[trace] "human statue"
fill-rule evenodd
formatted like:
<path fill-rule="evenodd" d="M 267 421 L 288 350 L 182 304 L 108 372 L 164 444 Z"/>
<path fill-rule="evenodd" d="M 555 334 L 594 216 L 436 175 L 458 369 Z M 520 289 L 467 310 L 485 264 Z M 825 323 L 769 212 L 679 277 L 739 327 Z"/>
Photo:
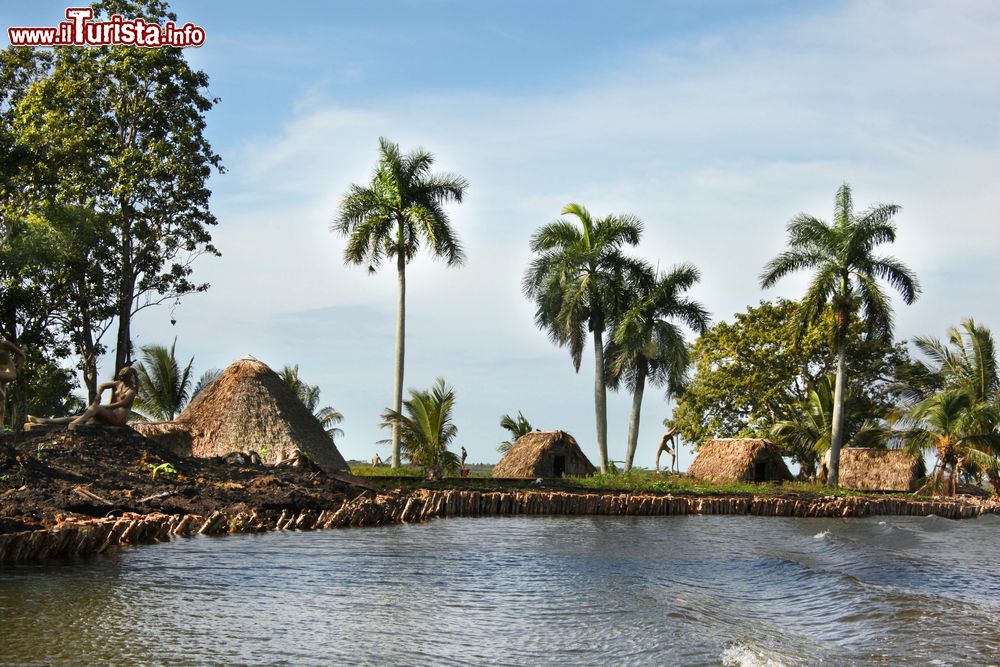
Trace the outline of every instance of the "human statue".
<path fill-rule="evenodd" d="M 677 428 L 671 428 L 662 436 L 656 455 L 656 471 L 660 472 L 660 461 L 661 455 L 665 452 L 670 455 L 671 459 L 670 471 L 673 472 L 676 467 L 676 446 L 675 439 L 678 432 Z"/>
<path fill-rule="evenodd" d="M 25 363 L 25 355 L 16 345 L 5 339 L 0 338 L 0 430 L 4 422 L 6 409 L 7 389 L 8 385 L 16 380 Z"/>
<path fill-rule="evenodd" d="M 68 424 L 72 426 L 87 424 L 102 424 L 119 427 L 125 426 L 131 413 L 131 408 L 137 394 L 138 376 L 136 371 L 130 366 L 125 366 L 117 374 L 114 381 L 104 383 L 98 386 L 96 399 L 81 415 L 61 418 L 41 418 L 28 415 L 28 422 L 32 424 Z M 101 397 L 105 391 L 111 389 L 110 403 L 101 404 Z"/>

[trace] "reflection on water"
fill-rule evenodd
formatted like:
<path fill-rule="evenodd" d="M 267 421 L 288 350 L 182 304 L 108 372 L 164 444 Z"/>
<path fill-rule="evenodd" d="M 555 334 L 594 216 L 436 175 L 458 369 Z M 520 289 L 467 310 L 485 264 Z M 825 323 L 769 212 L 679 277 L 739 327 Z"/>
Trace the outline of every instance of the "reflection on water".
<path fill-rule="evenodd" d="M 36 664 L 327 665 L 331 664 L 692 665 L 993 664 L 1000 658 L 1000 567 L 1000 517 L 954 523 L 931 517 L 833 520 L 714 516 L 688 517 L 525 517 L 442 520 L 423 525 L 182 540 L 74 562 L 0 568 L 0 662 Z"/>

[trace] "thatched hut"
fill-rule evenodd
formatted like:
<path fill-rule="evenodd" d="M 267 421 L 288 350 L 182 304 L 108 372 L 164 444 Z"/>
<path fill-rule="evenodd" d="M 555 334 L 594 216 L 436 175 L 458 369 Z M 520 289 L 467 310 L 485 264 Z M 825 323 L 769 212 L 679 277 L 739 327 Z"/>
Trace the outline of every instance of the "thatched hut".
<path fill-rule="evenodd" d="M 255 359 L 242 359 L 230 365 L 220 376 L 201 391 L 173 423 L 136 424 L 132 427 L 147 437 L 161 442 L 181 455 L 200 457 L 224 456 L 236 451 L 258 451 L 265 462 L 275 462 L 291 457 L 298 449 L 324 470 L 350 470 L 332 439 L 316 418 L 274 371 L 265 364 Z"/>
<path fill-rule="evenodd" d="M 564 475 L 573 476 L 584 476 L 593 474 L 597 470 L 586 457 L 573 437 L 567 433 L 558 430 L 549 432 L 535 431 L 521 436 L 493 469 L 492 476 L 496 478 L 558 478 Z"/>
<path fill-rule="evenodd" d="M 854 448 L 845 448 L 840 451 L 839 474 L 839 483 L 841 487 L 868 491 L 888 491 L 911 492 L 916 491 L 922 478 L 926 477 L 926 468 L 923 458 L 898 449 Z"/>
<path fill-rule="evenodd" d="M 767 439 L 741 438 L 739 439 L 721 439 L 709 440 L 702 444 L 695 459 L 687 471 L 692 476 L 714 482 L 745 481 L 750 482 L 791 481 L 793 478 L 782 458 L 778 447 Z"/>

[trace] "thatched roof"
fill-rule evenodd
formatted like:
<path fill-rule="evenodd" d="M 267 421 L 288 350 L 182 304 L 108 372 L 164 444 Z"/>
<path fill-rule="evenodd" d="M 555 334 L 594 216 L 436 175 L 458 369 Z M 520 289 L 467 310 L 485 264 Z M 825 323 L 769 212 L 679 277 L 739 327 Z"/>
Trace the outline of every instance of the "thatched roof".
<path fill-rule="evenodd" d="M 142 435 L 166 447 L 179 456 L 192 456 L 193 442 L 192 434 L 184 424 L 177 422 L 130 422 L 129 426 Z"/>
<path fill-rule="evenodd" d="M 493 469 L 492 476 L 496 478 L 528 478 L 553 476 L 552 467 L 554 456 L 564 456 L 566 475 L 583 476 L 592 474 L 597 471 L 582 451 L 576 441 L 570 434 L 558 430 L 549 432 L 535 431 L 521 436 Z"/>
<path fill-rule="evenodd" d="M 877 491 L 895 491 L 910 492 L 916 490 L 919 482 L 927 473 L 923 458 L 898 449 L 852 448 L 843 448 L 840 453 L 839 474 L 839 483 L 842 487 L 860 490 Z"/>
<path fill-rule="evenodd" d="M 687 471 L 692 476 L 714 482 L 739 481 L 772 481 L 793 479 L 775 444 L 765 439 L 743 438 L 709 440 L 702 444 L 695 459 Z"/>
<path fill-rule="evenodd" d="M 241 359 L 227 367 L 223 373 L 200 392 L 169 428 L 162 424 L 134 425 L 137 430 L 154 439 L 159 434 L 176 442 L 183 440 L 176 430 L 188 431 L 191 441 L 191 456 L 223 456 L 236 451 L 263 451 L 262 459 L 271 463 L 290 457 L 297 448 L 323 469 L 348 471 L 349 467 L 320 423 L 276 373 L 264 363 L 254 359 Z"/>

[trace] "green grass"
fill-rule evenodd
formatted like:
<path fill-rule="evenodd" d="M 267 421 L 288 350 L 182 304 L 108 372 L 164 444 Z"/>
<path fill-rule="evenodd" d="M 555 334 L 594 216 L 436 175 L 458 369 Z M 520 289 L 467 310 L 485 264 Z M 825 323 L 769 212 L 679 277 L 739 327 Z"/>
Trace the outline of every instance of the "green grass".
<path fill-rule="evenodd" d="M 529 490 L 593 492 L 664 493 L 691 495 L 728 495 L 735 494 L 829 496 L 857 496 L 874 495 L 867 492 L 829 487 L 821 484 L 802 482 L 764 483 L 735 482 L 729 483 L 715 483 L 675 474 L 659 474 L 647 469 L 634 469 L 628 473 L 619 472 L 561 479 L 546 479 L 540 485 L 529 479 L 513 481 L 495 480 L 490 477 L 492 466 L 485 464 L 470 466 L 471 474 L 469 479 L 450 477 L 437 482 L 425 482 L 421 468 L 410 466 L 392 469 L 387 466 L 375 468 L 360 462 L 350 462 L 353 474 L 370 478 L 395 477 L 382 483 L 386 487 L 413 489 L 422 488 L 491 491 Z M 910 494 L 897 493 L 880 495 L 906 496 Z"/>

